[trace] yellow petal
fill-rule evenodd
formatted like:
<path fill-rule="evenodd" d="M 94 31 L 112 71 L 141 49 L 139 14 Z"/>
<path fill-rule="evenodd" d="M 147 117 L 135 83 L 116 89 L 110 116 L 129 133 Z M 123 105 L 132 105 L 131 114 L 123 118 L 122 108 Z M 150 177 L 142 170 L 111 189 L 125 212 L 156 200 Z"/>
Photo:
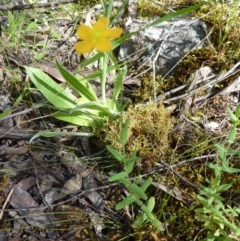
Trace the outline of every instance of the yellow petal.
<path fill-rule="evenodd" d="M 114 27 L 114 28 L 107 30 L 104 31 L 102 35 L 103 35 L 103 37 L 111 39 L 115 39 L 120 37 L 122 35 L 123 31 L 123 30 L 122 28 Z"/>
<path fill-rule="evenodd" d="M 82 42 L 78 42 L 75 44 L 75 48 L 76 52 L 81 53 L 79 54 L 84 54 L 90 52 L 94 49 L 94 43 L 91 41 L 80 41 Z"/>
<path fill-rule="evenodd" d="M 93 29 L 98 32 L 102 32 L 103 31 L 108 27 L 109 23 L 109 19 L 104 17 L 100 17 L 102 18 L 99 18 L 97 22 L 93 25 Z"/>
<path fill-rule="evenodd" d="M 107 39 L 104 38 L 102 39 L 96 43 L 95 47 L 98 52 L 107 52 L 113 49 L 113 46 L 111 42 Z"/>
<path fill-rule="evenodd" d="M 78 38 L 86 41 L 89 40 L 91 40 L 93 35 L 93 30 L 90 26 L 86 25 L 80 25 L 77 30 L 77 34 Z"/>

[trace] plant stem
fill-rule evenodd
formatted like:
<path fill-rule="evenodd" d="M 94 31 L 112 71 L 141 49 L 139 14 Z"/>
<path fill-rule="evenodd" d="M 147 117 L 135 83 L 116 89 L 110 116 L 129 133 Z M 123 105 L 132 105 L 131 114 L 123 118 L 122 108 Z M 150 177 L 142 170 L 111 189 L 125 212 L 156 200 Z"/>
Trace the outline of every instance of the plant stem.
<path fill-rule="evenodd" d="M 102 100 L 104 105 L 106 106 L 106 85 L 107 73 L 107 69 L 108 65 L 109 55 L 108 53 L 104 53 L 104 55 L 100 60 L 100 67 L 102 71 L 101 82 L 101 86 Z"/>

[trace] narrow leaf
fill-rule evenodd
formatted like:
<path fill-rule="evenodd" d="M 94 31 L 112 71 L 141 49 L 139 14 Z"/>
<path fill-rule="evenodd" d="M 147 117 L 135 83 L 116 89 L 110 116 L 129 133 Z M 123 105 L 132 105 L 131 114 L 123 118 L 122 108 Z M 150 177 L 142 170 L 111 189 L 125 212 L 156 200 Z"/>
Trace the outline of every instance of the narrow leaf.
<path fill-rule="evenodd" d="M 128 158 L 124 158 L 123 161 L 125 163 L 137 162 L 140 158 L 136 156 L 136 151 L 133 151 L 131 157 Z"/>
<path fill-rule="evenodd" d="M 238 120 L 237 116 L 233 113 L 231 109 L 227 107 L 227 111 L 232 122 L 234 123 L 238 121 Z"/>
<path fill-rule="evenodd" d="M 125 145 L 128 140 L 129 125 L 129 121 L 130 122 L 128 118 L 123 125 L 123 127 L 121 133 L 120 139 L 119 139 L 122 144 Z"/>
<path fill-rule="evenodd" d="M 63 136 L 92 136 L 93 134 L 94 133 L 78 132 L 57 132 L 43 131 L 39 131 L 38 133 L 33 136 L 30 140 L 30 143 L 35 139 L 42 136 L 44 137 L 48 137 Z"/>
<path fill-rule="evenodd" d="M 144 205 L 143 206 L 142 204 L 141 209 L 146 215 L 149 219 L 150 221 L 154 221 L 155 219 L 154 215 L 153 215 L 149 209 Z"/>
<path fill-rule="evenodd" d="M 115 158 L 117 160 L 122 162 L 122 161 L 124 158 L 124 156 L 116 150 L 110 146 L 108 145 L 107 144 L 106 148 Z"/>
<path fill-rule="evenodd" d="M 216 142 L 215 147 L 217 147 L 218 153 L 219 156 L 222 161 L 225 160 L 226 160 L 226 154 L 227 150 L 222 145 L 218 143 L 217 144 Z"/>
<path fill-rule="evenodd" d="M 144 213 L 143 213 L 137 217 L 134 221 L 132 225 L 133 228 L 137 228 L 140 227 L 147 218 L 146 214 Z"/>
<path fill-rule="evenodd" d="M 154 26 L 163 22 L 168 21 L 177 17 L 181 16 L 197 9 L 204 5 L 206 3 L 202 3 L 191 7 L 180 10 L 177 11 L 169 14 L 161 18 L 160 18 L 146 26 L 142 28 L 137 31 L 129 33 L 124 35 L 120 38 L 115 41 L 114 42 L 114 48 L 118 47 L 121 44 L 131 37 L 133 35 L 134 35 L 139 32 L 150 27 Z"/>
<path fill-rule="evenodd" d="M 75 108 L 76 104 L 71 98 L 65 91 L 65 90 L 54 81 L 46 74 L 41 70 L 36 68 L 29 67 L 25 67 L 26 71 L 30 78 L 30 79 L 38 89 L 45 97 L 48 101 L 56 107 L 60 109 L 71 108 Z"/>
<path fill-rule="evenodd" d="M 136 201 L 137 201 L 137 198 L 132 194 L 130 194 L 130 195 L 116 205 L 115 210 L 117 210 L 117 211 L 127 206 Z"/>
<path fill-rule="evenodd" d="M 51 115 L 53 116 L 53 117 L 60 120 L 70 123 L 71 123 L 78 126 L 83 126 L 90 127 L 94 125 L 95 123 L 96 125 L 98 124 L 98 120 L 97 119 L 89 118 L 88 116 L 84 115 L 79 115 L 76 113 L 70 114 L 66 112 L 57 112 Z"/>
<path fill-rule="evenodd" d="M 130 0 L 125 0 L 122 4 L 120 8 L 118 8 L 116 14 L 114 14 L 114 16 L 111 22 L 111 23 L 115 23 L 113 22 L 117 19 L 119 19 L 119 18 L 122 14 L 122 13 L 124 10 L 126 5 L 129 1 Z M 112 24 L 111 25 L 112 27 Z"/>
<path fill-rule="evenodd" d="M 92 64 L 97 61 L 101 58 L 102 58 L 104 54 L 102 53 L 98 53 L 89 59 L 88 58 L 81 62 L 80 67 L 83 68 L 87 66 Z"/>
<path fill-rule="evenodd" d="M 124 165 L 127 165 L 125 167 L 125 171 L 129 174 L 132 172 L 135 162 L 130 162 Z"/>
<path fill-rule="evenodd" d="M 94 97 L 94 98 L 98 99 L 97 95 L 94 90 L 92 85 L 90 84 L 88 79 L 78 74 L 75 75 L 75 76 L 78 81 L 80 81 L 82 85 L 84 85 Z"/>
<path fill-rule="evenodd" d="M 65 80 L 76 90 L 83 96 L 87 98 L 90 101 L 97 101 L 98 99 L 96 95 L 95 95 L 90 91 L 75 77 L 67 70 L 56 60 L 56 65 L 59 71 Z"/>
<path fill-rule="evenodd" d="M 127 68 L 125 65 L 117 74 L 115 79 L 114 86 L 113 95 L 113 99 L 117 100 L 121 91 L 122 91 L 124 78 L 127 72 Z"/>
<path fill-rule="evenodd" d="M 124 179 L 129 175 L 125 172 L 123 172 L 117 173 L 115 174 L 110 172 L 109 174 L 112 176 L 108 178 L 109 183 L 110 182 L 119 181 L 122 179 Z"/>
<path fill-rule="evenodd" d="M 145 192 L 149 186 L 150 186 L 152 182 L 152 178 L 150 176 L 148 179 L 144 181 L 144 182 L 141 186 L 140 188 Z"/>
<path fill-rule="evenodd" d="M 149 199 L 148 198 L 144 191 L 138 186 L 134 183 L 132 184 L 131 184 L 129 188 L 130 188 L 131 192 L 139 196 L 141 199 L 145 200 Z"/>
<path fill-rule="evenodd" d="M 229 133 L 228 138 L 228 142 L 229 144 L 233 144 L 235 140 L 236 136 L 236 125 L 233 125 Z"/>
<path fill-rule="evenodd" d="M 190 7 L 179 10 L 166 15 L 154 21 L 148 25 L 141 29 L 142 30 L 146 29 L 153 26 L 157 25 L 166 21 L 168 21 L 175 18 L 183 15 L 193 11 L 203 6 L 206 3 L 201 3 Z"/>
<path fill-rule="evenodd" d="M 238 119 L 240 118 L 240 104 L 237 105 L 239 106 L 237 106 L 235 114 Z"/>
<path fill-rule="evenodd" d="M 134 165 L 140 158 L 136 156 L 136 151 L 135 151 L 131 154 L 133 155 L 129 158 L 127 158 L 123 159 L 123 161 L 125 164 L 125 170 L 128 174 L 132 172 Z"/>
<path fill-rule="evenodd" d="M 83 109 L 95 110 L 105 115 L 105 116 L 112 117 L 116 115 L 118 113 L 114 113 L 112 110 L 100 103 L 95 101 L 90 101 L 92 102 L 87 102 L 80 105 L 78 105 L 70 111 L 70 115 L 71 114 L 76 111 Z"/>
<path fill-rule="evenodd" d="M 150 212 L 152 212 L 152 211 L 155 206 L 155 198 L 154 197 L 150 197 L 147 204 L 147 207 Z"/>

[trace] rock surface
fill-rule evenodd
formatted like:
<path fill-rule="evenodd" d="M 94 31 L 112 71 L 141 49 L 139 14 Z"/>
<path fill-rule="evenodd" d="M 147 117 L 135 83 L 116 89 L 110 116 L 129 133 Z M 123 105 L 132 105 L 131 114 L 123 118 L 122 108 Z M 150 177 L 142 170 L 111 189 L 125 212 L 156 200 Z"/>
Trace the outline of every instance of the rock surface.
<path fill-rule="evenodd" d="M 207 28 L 205 23 L 195 18 L 187 17 L 181 17 L 170 21 L 164 22 L 153 27 L 148 28 L 134 35 L 121 46 L 120 51 L 120 59 L 129 61 L 129 66 L 134 66 L 134 69 L 138 69 L 142 66 L 144 66 L 144 70 L 149 69 L 150 72 L 156 57 L 155 67 L 157 73 L 167 77 L 172 74 L 176 65 L 181 58 L 194 48 L 202 46 L 206 44 Z M 126 33 L 134 32 L 146 26 L 153 21 L 139 20 L 133 19 L 131 23 L 127 23 L 125 29 Z"/>

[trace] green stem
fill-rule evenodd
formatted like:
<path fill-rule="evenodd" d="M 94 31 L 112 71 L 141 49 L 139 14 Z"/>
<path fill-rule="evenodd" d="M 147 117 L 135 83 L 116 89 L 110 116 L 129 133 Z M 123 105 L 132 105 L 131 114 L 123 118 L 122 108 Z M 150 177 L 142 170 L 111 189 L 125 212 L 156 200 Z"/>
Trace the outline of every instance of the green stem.
<path fill-rule="evenodd" d="M 100 60 L 100 69 L 102 70 L 101 81 L 101 86 L 102 100 L 104 105 L 106 106 L 106 88 L 107 72 L 108 62 L 109 58 L 109 54 L 105 53 L 103 57 Z"/>

